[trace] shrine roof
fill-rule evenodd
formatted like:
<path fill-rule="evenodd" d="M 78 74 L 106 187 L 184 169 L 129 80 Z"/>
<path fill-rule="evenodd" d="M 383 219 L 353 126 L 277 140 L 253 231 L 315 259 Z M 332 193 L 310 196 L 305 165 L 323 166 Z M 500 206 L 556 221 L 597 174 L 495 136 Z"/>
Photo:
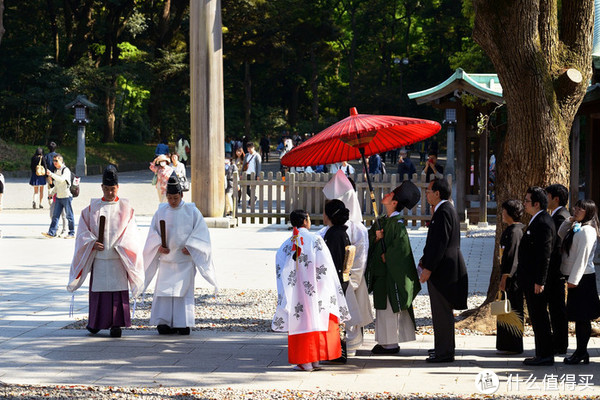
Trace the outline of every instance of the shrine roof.
<path fill-rule="evenodd" d="M 457 91 L 466 92 L 482 99 L 500 104 L 504 102 L 502 95 L 502 89 L 497 74 L 471 74 L 466 72 L 461 68 L 457 68 L 455 72 L 447 79 L 436 86 L 421 91 L 408 94 L 409 99 L 414 99 L 419 104 L 431 102 Z"/>

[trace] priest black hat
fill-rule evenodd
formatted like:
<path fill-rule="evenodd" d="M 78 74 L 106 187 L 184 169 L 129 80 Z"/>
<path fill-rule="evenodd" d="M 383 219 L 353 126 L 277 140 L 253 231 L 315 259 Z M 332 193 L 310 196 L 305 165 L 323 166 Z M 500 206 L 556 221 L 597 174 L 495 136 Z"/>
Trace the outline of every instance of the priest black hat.
<path fill-rule="evenodd" d="M 118 184 L 118 177 L 117 170 L 115 166 L 111 164 L 109 164 L 105 169 L 103 172 L 102 180 L 102 184 L 106 186 L 117 186 Z"/>
<path fill-rule="evenodd" d="M 405 207 L 408 209 L 412 209 L 420 200 L 421 195 L 419 189 L 413 182 L 406 180 L 401 185 L 397 187 L 393 190 L 394 194 L 393 199 L 397 201 L 400 207 L 396 209 L 400 210 Z"/>
<path fill-rule="evenodd" d="M 167 194 L 180 194 L 182 193 L 182 189 L 177 176 L 175 172 L 174 171 L 170 177 L 169 177 L 167 185 Z"/>

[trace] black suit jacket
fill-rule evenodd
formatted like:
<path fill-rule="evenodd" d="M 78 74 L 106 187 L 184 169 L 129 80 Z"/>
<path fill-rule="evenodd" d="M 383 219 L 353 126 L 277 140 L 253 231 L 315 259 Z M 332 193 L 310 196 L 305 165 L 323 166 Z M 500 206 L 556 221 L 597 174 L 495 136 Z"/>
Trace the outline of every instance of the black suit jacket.
<path fill-rule="evenodd" d="M 522 238 L 519 246 L 518 259 L 519 260 L 517 272 L 519 282 L 523 290 L 533 290 L 533 284 L 545 285 L 549 269 L 551 255 L 554 247 L 556 232 L 553 220 L 547 212 L 543 209 L 527 227 Z"/>
<path fill-rule="evenodd" d="M 555 242 L 551 256 L 550 261 L 548 276 L 551 279 L 556 279 L 561 277 L 562 275 L 560 271 L 560 268 L 562 260 L 562 255 L 561 251 L 562 241 L 558 235 L 555 235 Z M 570 218 L 571 215 L 565 207 L 562 207 L 551 217 L 554 223 L 556 233 L 558 230 L 566 218 Z"/>
<path fill-rule="evenodd" d="M 460 248 L 460 223 L 455 209 L 450 202 L 444 202 L 434 213 L 430 224 L 422 259 L 422 267 L 431 271 L 430 281 L 440 293 L 444 296 L 454 309 L 467 309 L 468 277 L 464 260 Z"/>

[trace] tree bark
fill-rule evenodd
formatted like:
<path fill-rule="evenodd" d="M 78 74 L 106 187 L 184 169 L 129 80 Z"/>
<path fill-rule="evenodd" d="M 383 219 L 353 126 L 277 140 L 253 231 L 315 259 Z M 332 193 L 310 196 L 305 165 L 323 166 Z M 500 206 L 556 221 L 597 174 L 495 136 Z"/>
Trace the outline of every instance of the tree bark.
<path fill-rule="evenodd" d="M 5 34 L 5 30 L 3 22 L 4 3 L 4 0 L 0 0 L 0 45 L 4 32 Z"/>
<path fill-rule="evenodd" d="M 244 65 L 244 80 L 243 84 L 244 88 L 244 135 L 248 138 L 250 138 L 251 128 L 251 121 L 252 99 L 252 78 L 250 70 L 250 62 L 245 60 Z"/>
<path fill-rule="evenodd" d="M 523 199 L 529 186 L 545 186 L 558 182 L 568 187 L 570 170 L 569 134 L 574 117 L 583 98 L 591 73 L 591 54 L 593 19 L 593 0 L 562 0 L 562 14 L 559 18 L 556 0 L 519 1 L 515 0 L 474 0 L 475 18 L 473 37 L 489 56 L 497 71 L 507 109 L 508 123 L 506 136 L 497 160 L 497 204 L 509 199 Z M 496 244 L 494 254 L 494 264 L 485 304 L 492 300 L 497 290 L 500 278 L 498 252 L 499 237 L 505 225 L 497 223 Z M 582 78 L 579 83 L 569 77 L 578 76 L 573 71 L 565 76 L 568 69 L 574 69 L 580 73 Z M 498 222 L 502 207 L 498 207 Z"/>
<path fill-rule="evenodd" d="M 168 0 L 163 3 L 158 24 L 153 36 L 155 43 L 154 57 L 158 60 L 164 58 L 164 51 L 169 48 L 174 36 L 180 29 L 182 20 L 189 4 L 188 0 Z M 149 119 L 153 130 L 155 139 L 159 140 L 167 138 L 163 136 L 162 128 L 163 118 L 162 119 L 163 111 L 164 78 L 158 78 L 153 80 L 150 96 L 148 110 Z M 153 71 L 158 75 L 162 71 Z"/>
<path fill-rule="evenodd" d="M 115 122 L 116 118 L 115 113 L 116 97 L 117 81 L 116 76 L 110 77 L 110 81 L 107 85 L 106 93 L 104 101 L 105 101 L 105 124 L 103 140 L 104 143 L 110 143 L 114 142 L 115 136 Z"/>
<path fill-rule="evenodd" d="M 60 44 L 58 28 L 56 6 L 55 8 L 54 0 L 47 0 L 47 8 L 50 22 L 54 48 L 54 59 L 55 63 L 59 64 L 59 52 Z"/>
<path fill-rule="evenodd" d="M 118 46 L 120 38 L 123 32 L 129 17 L 133 11 L 135 2 L 130 0 L 119 4 L 108 6 L 108 12 L 106 18 L 106 33 L 104 38 L 105 50 L 101 60 L 101 64 L 108 68 L 107 86 L 105 94 L 105 124 L 103 139 L 104 144 L 114 142 L 115 138 L 115 123 L 116 119 L 115 112 L 117 85 L 117 73 L 110 69 L 119 64 L 119 57 L 120 51 Z"/>
<path fill-rule="evenodd" d="M 310 54 L 311 72 L 311 82 L 312 104 L 311 112 L 312 126 L 312 132 L 318 132 L 319 116 L 319 106 L 318 83 L 318 71 L 319 73 L 318 65 L 314 48 L 311 48 Z"/>
<path fill-rule="evenodd" d="M 93 0 L 84 0 L 80 1 L 68 0 L 64 2 L 64 15 L 65 31 L 67 39 L 67 50 L 65 58 L 65 66 L 68 67 L 75 65 L 77 62 L 88 50 L 89 43 L 88 42 L 92 34 L 92 18 Z"/>

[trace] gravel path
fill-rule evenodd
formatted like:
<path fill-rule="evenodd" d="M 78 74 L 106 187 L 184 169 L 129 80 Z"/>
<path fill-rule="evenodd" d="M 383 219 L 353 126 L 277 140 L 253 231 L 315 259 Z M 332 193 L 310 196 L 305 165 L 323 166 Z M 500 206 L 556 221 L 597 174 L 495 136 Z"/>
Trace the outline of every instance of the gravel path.
<path fill-rule="evenodd" d="M 249 290 L 221 289 L 215 298 L 213 291 L 208 289 L 196 289 L 195 293 L 196 301 L 196 324 L 193 330 L 207 330 L 237 332 L 271 332 L 271 320 L 275 310 L 277 295 L 275 290 Z M 418 295 L 413 303 L 417 325 L 418 334 L 433 334 L 428 295 Z M 154 330 L 155 326 L 148 326 L 152 299 L 152 295 L 147 293 L 144 304 L 138 302 L 131 329 Z M 475 308 L 485 300 L 485 294 L 472 294 L 468 300 L 468 308 Z M 70 329 L 84 329 L 87 324 L 87 319 L 81 319 L 65 328 Z M 481 332 L 463 328 L 456 333 L 464 335 L 482 335 Z M 374 324 L 370 324 L 366 329 L 367 333 L 374 333 Z"/>
<path fill-rule="evenodd" d="M 195 305 L 196 323 L 193 330 L 205 330 L 235 332 L 271 332 L 271 320 L 275 310 L 277 295 L 276 290 L 266 290 L 250 289 L 246 290 L 230 289 L 220 289 L 216 297 L 211 289 L 195 289 Z M 417 327 L 417 334 L 424 335 L 433 334 L 429 299 L 429 295 L 418 295 L 413 303 Z M 147 293 L 143 304 L 138 302 L 131 329 L 142 330 L 154 330 L 155 326 L 148 326 L 152 300 L 152 293 Z M 485 299 L 485 294 L 481 293 L 470 294 L 467 302 L 469 309 L 477 308 Z M 65 329 L 86 329 L 87 319 L 83 318 L 65 327 Z M 458 335 L 485 335 L 485 333 L 471 329 L 456 329 Z M 534 336 L 531 327 L 528 323 L 525 328 L 524 336 Z M 365 327 L 366 333 L 374 333 L 374 323 Z M 592 321 L 593 328 L 600 329 L 600 320 Z M 574 337 L 574 323 L 570 324 L 570 334 Z"/>
<path fill-rule="evenodd" d="M 18 385 L 4 385 L 0 383 L 0 395 L 2 399 L 128 399 L 142 399 L 146 400 L 165 399 L 177 400 L 192 399 L 237 400 L 245 399 L 252 400 L 271 400 L 294 399 L 317 400 L 344 399 L 375 399 L 379 400 L 396 399 L 520 399 L 556 399 L 560 396 L 495 396 L 474 394 L 468 395 L 457 395 L 444 393 L 432 394 L 407 394 L 397 395 L 389 393 L 365 393 L 329 391 L 265 390 L 254 390 L 250 391 L 226 389 L 169 388 L 165 387 L 151 388 L 104 387 L 92 386 L 40 386 Z M 573 398 L 583 398 L 580 396 L 569 396 L 561 395 L 560 399 Z M 600 396 L 585 396 L 586 399 L 599 399 Z"/>

